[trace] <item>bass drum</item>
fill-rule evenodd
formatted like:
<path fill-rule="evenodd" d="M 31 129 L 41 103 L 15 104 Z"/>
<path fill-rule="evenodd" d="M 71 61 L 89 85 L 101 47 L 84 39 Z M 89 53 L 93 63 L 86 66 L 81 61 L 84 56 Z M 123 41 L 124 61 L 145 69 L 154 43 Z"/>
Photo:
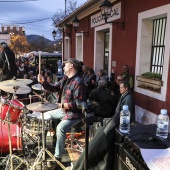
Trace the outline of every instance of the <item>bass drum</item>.
<path fill-rule="evenodd" d="M 21 129 L 21 125 L 19 124 L 10 124 L 10 130 L 11 142 L 12 150 L 13 152 L 17 152 L 22 150 L 22 140 Z M 11 152 L 9 150 L 9 145 L 8 128 L 8 123 L 3 124 L 5 123 L 4 122 L 0 120 L 0 153 L 7 153 Z"/>

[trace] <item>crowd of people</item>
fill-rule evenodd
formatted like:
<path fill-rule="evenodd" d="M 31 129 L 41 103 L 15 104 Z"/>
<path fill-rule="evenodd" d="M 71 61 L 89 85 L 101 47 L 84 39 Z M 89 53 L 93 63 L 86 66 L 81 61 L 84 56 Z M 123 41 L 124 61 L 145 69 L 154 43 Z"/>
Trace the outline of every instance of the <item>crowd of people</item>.
<path fill-rule="evenodd" d="M 31 79 L 34 84 L 40 82 L 45 90 L 56 94 L 58 108 L 47 113 L 50 115 L 53 121 L 60 120 L 56 128 L 56 144 L 54 156 L 61 161 L 62 156 L 64 152 L 65 141 L 66 137 L 66 132 L 74 125 L 81 121 L 84 116 L 82 113 L 86 108 L 89 112 L 93 112 L 95 116 L 101 117 L 106 120 L 106 125 L 109 120 L 114 120 L 116 126 L 119 122 L 119 115 L 122 108 L 124 104 L 128 105 L 131 113 L 131 121 L 135 121 L 135 105 L 132 93 L 133 91 L 133 78 L 129 71 L 128 65 L 124 65 L 122 73 L 115 76 L 115 79 L 109 79 L 108 75 L 105 70 L 99 69 L 96 74 L 92 68 L 90 68 L 74 58 L 69 58 L 65 61 L 63 61 L 63 69 L 64 75 L 62 79 L 58 82 L 54 83 L 52 74 L 53 75 L 57 73 L 57 63 L 50 63 L 46 60 L 41 60 L 41 71 L 37 70 L 40 68 L 37 66 L 32 66 L 27 60 L 23 59 L 18 59 L 14 62 L 15 57 L 13 53 L 6 44 L 0 43 L 0 50 L 2 54 L 2 73 L 3 77 L 2 81 L 13 78 L 14 75 L 17 78 L 24 78 Z M 59 70 L 61 74 L 61 61 L 57 61 L 60 65 Z"/>

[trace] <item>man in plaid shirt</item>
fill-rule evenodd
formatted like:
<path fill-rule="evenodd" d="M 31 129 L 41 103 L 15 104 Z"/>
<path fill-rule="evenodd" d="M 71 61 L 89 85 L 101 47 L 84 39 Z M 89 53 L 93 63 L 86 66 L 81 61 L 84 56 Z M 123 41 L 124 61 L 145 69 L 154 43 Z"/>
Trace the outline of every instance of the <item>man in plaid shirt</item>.
<path fill-rule="evenodd" d="M 38 81 L 43 84 L 44 89 L 53 92 L 58 92 L 58 108 L 54 110 L 46 112 L 45 114 L 50 114 L 53 120 L 59 120 L 60 118 L 61 122 L 57 125 L 56 132 L 57 141 L 56 143 L 55 152 L 54 156 L 59 160 L 60 160 L 63 154 L 64 150 L 66 136 L 66 132 L 75 124 L 76 124 L 82 120 L 83 116 L 81 103 L 86 103 L 86 89 L 84 83 L 82 79 L 79 75 L 79 71 L 81 70 L 81 66 L 79 61 L 73 58 L 70 58 L 65 61 L 64 60 L 65 65 L 63 69 L 65 75 L 56 85 L 52 85 L 45 81 L 44 77 L 40 75 L 38 75 Z"/>

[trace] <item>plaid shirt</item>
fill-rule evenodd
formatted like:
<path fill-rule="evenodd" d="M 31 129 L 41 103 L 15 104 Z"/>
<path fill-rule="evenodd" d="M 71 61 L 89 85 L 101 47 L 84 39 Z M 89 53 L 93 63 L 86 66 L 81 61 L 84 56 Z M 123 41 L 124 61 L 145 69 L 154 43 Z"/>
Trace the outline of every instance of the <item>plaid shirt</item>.
<path fill-rule="evenodd" d="M 68 103 L 68 105 L 69 109 L 65 109 L 65 114 L 63 118 L 63 120 L 70 119 L 80 119 L 84 116 L 82 113 L 82 109 L 77 107 L 77 103 L 82 102 L 86 102 L 86 89 L 82 78 L 76 74 L 73 77 L 69 78 L 66 76 L 65 76 L 55 85 L 53 85 L 49 84 L 46 80 L 43 84 L 44 89 L 45 89 L 52 92 L 58 92 L 58 102 L 61 103 Z"/>

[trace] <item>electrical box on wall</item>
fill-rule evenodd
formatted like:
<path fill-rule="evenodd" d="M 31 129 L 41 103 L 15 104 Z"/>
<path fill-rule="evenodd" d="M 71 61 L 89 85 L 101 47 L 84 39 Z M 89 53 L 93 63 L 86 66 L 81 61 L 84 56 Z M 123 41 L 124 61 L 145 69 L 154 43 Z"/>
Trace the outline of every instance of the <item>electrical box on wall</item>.
<path fill-rule="evenodd" d="M 116 61 L 112 61 L 112 67 L 116 67 Z"/>
<path fill-rule="evenodd" d="M 114 73 L 114 69 L 116 68 L 116 61 L 112 61 L 112 68 L 111 72 Z"/>

